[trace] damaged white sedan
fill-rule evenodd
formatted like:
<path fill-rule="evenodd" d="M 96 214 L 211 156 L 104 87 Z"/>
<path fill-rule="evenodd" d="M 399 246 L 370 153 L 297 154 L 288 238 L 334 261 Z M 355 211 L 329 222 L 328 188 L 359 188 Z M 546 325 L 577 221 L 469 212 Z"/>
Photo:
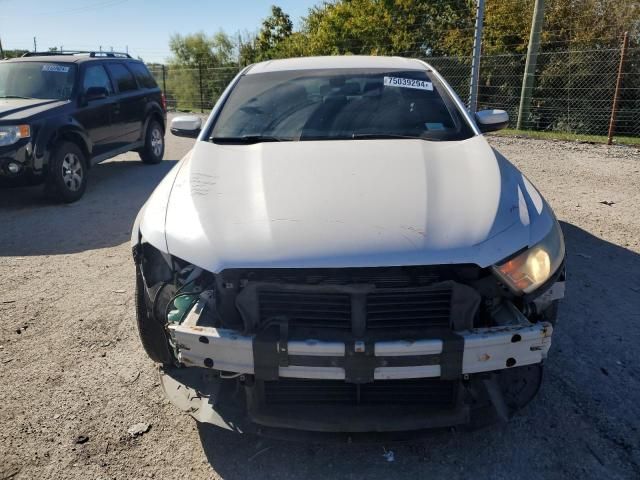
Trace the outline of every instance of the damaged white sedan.
<path fill-rule="evenodd" d="M 245 68 L 228 86 L 203 127 L 198 117 L 177 117 L 170 126 L 175 135 L 198 137 L 193 148 L 166 176 L 139 213 L 131 236 L 137 275 L 137 318 L 142 344 L 150 357 L 161 364 L 162 383 L 171 401 L 200 421 L 243 432 L 273 433 L 310 431 L 326 435 L 408 431 L 447 426 L 476 426 L 508 417 L 535 397 L 541 383 L 543 363 L 549 349 L 559 300 L 564 295 L 564 239 L 552 210 L 532 184 L 485 140 L 481 133 L 506 126 L 507 112 L 492 110 L 470 115 L 442 77 L 429 64 L 413 59 L 351 56 L 290 59 L 264 62 Z"/>

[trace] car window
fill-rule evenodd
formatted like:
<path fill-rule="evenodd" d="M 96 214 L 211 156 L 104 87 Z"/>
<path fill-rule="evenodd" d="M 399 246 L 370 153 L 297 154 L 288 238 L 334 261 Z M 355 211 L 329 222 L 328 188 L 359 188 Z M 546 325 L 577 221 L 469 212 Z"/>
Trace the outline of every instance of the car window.
<path fill-rule="evenodd" d="M 282 140 L 321 140 L 388 137 L 413 137 L 428 140 L 461 140 L 473 136 L 474 132 L 440 81 L 426 70 L 356 69 L 324 69 L 274 72 L 246 75 L 240 78 L 227 100 L 214 126 L 211 136 L 215 139 L 250 137 L 275 137 Z"/>
<path fill-rule="evenodd" d="M 110 80 L 103 66 L 101 65 L 93 65 L 87 67 L 85 71 L 84 79 L 83 84 L 83 92 L 85 92 L 91 87 L 102 87 L 106 88 L 109 94 L 113 94 L 113 88 Z"/>
<path fill-rule="evenodd" d="M 76 75 L 76 65 L 70 64 L 47 62 L 37 62 L 26 61 L 22 62 L 0 62 L 0 98 L 7 97 L 17 97 L 47 99 L 68 99 L 71 95 L 74 86 Z"/>
<path fill-rule="evenodd" d="M 143 88 L 156 88 L 157 84 L 151 73 L 147 70 L 146 66 L 140 63 L 128 63 L 128 67 L 133 73 L 139 85 Z"/>
<path fill-rule="evenodd" d="M 124 65 L 116 63 L 112 63 L 107 65 L 107 67 L 111 75 L 114 82 L 117 86 L 120 93 L 138 89 L 134 78 L 132 74 Z"/>

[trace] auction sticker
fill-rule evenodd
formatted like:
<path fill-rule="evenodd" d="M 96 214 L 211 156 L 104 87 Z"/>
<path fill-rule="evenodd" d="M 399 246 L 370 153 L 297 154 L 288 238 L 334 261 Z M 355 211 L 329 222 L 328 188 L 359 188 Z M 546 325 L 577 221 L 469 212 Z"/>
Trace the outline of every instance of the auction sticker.
<path fill-rule="evenodd" d="M 433 86 L 432 82 L 414 79 L 397 77 L 391 77 L 385 76 L 383 81 L 384 86 L 388 86 L 406 88 L 418 89 L 431 91 L 433 90 Z"/>
<path fill-rule="evenodd" d="M 42 71 L 47 72 L 52 72 L 65 73 L 69 72 L 70 67 L 68 66 L 67 66 L 47 64 L 42 66 Z"/>

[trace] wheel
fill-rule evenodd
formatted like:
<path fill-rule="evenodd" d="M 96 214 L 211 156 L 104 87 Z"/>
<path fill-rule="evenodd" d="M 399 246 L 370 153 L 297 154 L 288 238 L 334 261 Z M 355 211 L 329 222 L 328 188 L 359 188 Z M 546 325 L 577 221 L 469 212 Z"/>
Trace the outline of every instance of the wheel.
<path fill-rule="evenodd" d="M 164 325 L 156 320 L 155 316 L 150 310 L 153 302 L 148 298 L 141 273 L 138 266 L 136 272 L 136 292 L 135 290 L 137 324 L 139 336 L 144 349 L 148 355 L 153 361 L 167 365 L 174 364 L 174 357 L 170 350 L 168 336 Z"/>
<path fill-rule="evenodd" d="M 67 141 L 63 141 L 56 145 L 53 150 L 49 167 L 46 184 L 47 193 L 56 200 L 68 203 L 74 202 L 81 198 L 85 191 L 87 179 L 87 166 L 85 156 L 79 147 L 74 143 Z"/>
<path fill-rule="evenodd" d="M 145 136 L 145 143 L 139 154 L 142 161 L 147 164 L 156 164 L 162 161 L 164 153 L 164 132 L 161 125 L 158 121 L 152 119 L 149 122 Z"/>

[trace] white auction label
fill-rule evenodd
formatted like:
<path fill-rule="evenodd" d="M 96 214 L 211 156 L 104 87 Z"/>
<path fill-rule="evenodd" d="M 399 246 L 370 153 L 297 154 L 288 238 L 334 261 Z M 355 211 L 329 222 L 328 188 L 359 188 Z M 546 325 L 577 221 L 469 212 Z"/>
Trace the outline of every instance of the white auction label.
<path fill-rule="evenodd" d="M 47 64 L 42 66 L 42 71 L 49 72 L 67 73 L 70 69 L 71 68 L 67 66 Z"/>
<path fill-rule="evenodd" d="M 406 78 L 396 77 L 392 77 L 384 76 L 384 86 L 388 86 L 405 88 L 409 88 L 433 91 L 433 86 L 432 82 L 421 80 Z"/>

